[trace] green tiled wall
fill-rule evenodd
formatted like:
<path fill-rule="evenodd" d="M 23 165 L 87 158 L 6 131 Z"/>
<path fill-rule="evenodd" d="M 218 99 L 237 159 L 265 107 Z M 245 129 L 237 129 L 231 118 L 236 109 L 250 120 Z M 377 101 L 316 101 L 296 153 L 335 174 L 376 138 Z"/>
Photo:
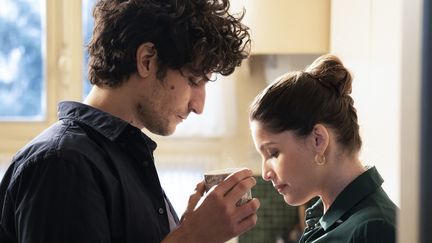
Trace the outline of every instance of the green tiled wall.
<path fill-rule="evenodd" d="M 256 226 L 251 230 L 243 234 L 239 238 L 239 243 L 284 243 L 297 242 L 296 240 L 292 241 L 290 240 L 290 236 L 295 225 L 298 224 L 299 219 L 298 212 L 298 207 L 291 206 L 285 203 L 282 196 L 275 190 L 270 182 L 266 182 L 260 177 L 256 175 L 257 185 L 252 190 L 252 196 L 259 199 L 261 204 L 260 208 L 257 214 L 258 216 L 258 221 Z"/>

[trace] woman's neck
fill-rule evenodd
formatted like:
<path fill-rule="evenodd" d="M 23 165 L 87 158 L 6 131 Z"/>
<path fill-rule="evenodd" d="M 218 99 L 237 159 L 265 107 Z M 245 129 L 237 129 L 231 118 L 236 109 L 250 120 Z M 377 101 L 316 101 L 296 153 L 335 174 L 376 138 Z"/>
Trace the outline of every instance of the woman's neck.
<path fill-rule="evenodd" d="M 347 160 L 337 161 L 333 164 L 329 164 L 329 167 L 326 180 L 329 183 L 325 183 L 322 188 L 321 198 L 323 202 L 324 210 L 324 214 L 330 207 L 336 199 L 341 192 L 353 181 L 361 174 L 367 170 L 358 159 L 345 159 Z"/>

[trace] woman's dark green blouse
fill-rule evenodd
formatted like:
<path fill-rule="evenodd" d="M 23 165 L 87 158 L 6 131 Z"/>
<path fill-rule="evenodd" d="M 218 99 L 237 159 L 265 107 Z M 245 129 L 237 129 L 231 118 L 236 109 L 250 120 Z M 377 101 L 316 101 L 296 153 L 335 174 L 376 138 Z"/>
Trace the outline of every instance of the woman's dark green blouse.
<path fill-rule="evenodd" d="M 314 205 L 306 210 L 306 228 L 302 237 L 299 243 L 337 243 L 341 242 L 348 243 L 391 243 L 395 242 L 396 224 L 396 213 L 398 209 L 381 187 L 383 180 L 375 167 L 372 167 L 358 177 L 353 181 L 343 190 L 330 207 L 327 212 L 323 215 L 323 205 L 321 199 L 317 201 Z"/>

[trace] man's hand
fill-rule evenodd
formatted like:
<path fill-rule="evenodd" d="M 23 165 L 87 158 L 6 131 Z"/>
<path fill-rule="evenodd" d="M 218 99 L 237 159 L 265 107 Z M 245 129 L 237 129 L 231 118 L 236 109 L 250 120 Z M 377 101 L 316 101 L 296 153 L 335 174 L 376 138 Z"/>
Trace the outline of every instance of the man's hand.
<path fill-rule="evenodd" d="M 205 188 L 204 182 L 200 182 L 197 186 L 194 193 L 190 196 L 188 206 L 182 218 L 179 228 L 170 234 L 163 242 L 188 242 L 192 243 L 196 242 L 217 243 L 224 242 L 236 236 L 241 234 L 255 226 L 257 219 L 256 212 L 260 204 L 258 199 L 254 199 L 238 208 L 235 204 L 242 196 L 256 184 L 255 180 L 252 176 L 252 171 L 248 169 L 243 169 L 229 176 L 221 183 L 214 187 L 203 197 Z"/>

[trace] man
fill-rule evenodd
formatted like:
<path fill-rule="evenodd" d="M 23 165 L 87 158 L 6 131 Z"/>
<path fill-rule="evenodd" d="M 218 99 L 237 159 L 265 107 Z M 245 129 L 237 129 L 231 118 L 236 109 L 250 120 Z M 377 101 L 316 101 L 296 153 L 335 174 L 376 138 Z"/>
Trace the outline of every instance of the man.
<path fill-rule="evenodd" d="M 216 1 L 194 0 L 102 0 L 97 3 L 94 10 L 95 26 L 92 39 L 89 45 L 89 79 L 94 86 L 84 104 L 76 102 L 62 102 L 59 106 L 59 121 L 30 142 L 15 156 L 0 185 L 0 242 L 93 242 L 224 242 L 256 225 L 256 212 L 260 203 L 255 199 L 240 207 L 235 207 L 235 202 L 255 184 L 251 170 L 245 169 L 236 173 L 214 188 L 203 199 L 204 187 L 200 182 L 190 198 L 187 209 L 180 222 L 161 186 L 154 164 L 153 152 L 157 145 L 142 132 L 143 128 L 160 135 L 171 135 L 177 126 L 191 111 L 199 114 L 204 110 L 205 86 L 212 73 L 230 74 L 248 54 L 249 38 L 247 28 L 240 23 L 240 19 L 228 14 L 229 0 Z"/>

